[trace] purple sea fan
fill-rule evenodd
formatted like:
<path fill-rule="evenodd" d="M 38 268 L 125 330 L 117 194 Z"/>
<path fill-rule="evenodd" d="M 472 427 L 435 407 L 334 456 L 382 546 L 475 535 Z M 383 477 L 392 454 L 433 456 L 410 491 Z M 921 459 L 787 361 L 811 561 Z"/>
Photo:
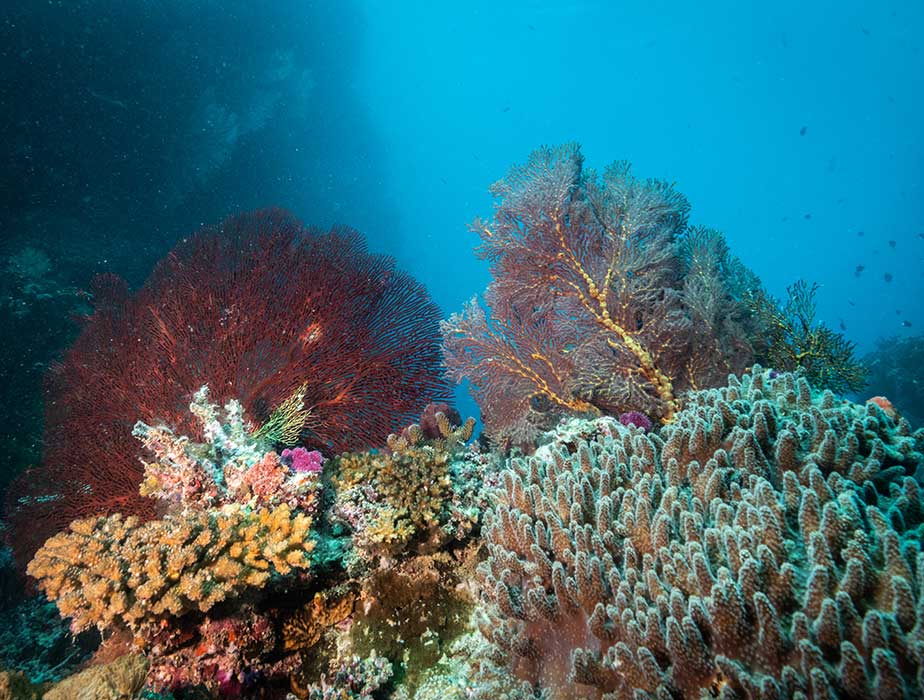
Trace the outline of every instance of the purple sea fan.
<path fill-rule="evenodd" d="M 646 433 L 650 431 L 653 425 L 651 419 L 644 413 L 637 411 L 630 411 L 619 414 L 619 420 L 622 425 L 642 428 Z"/>
<path fill-rule="evenodd" d="M 293 449 L 284 449 L 281 455 L 281 461 L 293 471 L 299 473 L 317 474 L 321 472 L 323 457 L 319 451 L 309 451 L 302 447 L 297 447 Z"/>

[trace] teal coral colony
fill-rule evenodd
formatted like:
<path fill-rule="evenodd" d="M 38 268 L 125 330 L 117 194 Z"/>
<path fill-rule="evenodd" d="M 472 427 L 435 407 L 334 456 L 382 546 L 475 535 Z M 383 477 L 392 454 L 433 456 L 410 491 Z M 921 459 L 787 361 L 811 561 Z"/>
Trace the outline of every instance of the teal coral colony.
<path fill-rule="evenodd" d="M 236 216 L 181 243 L 134 295 L 111 275 L 98 280 L 97 308 L 48 380 L 46 463 L 23 474 L 8 490 L 5 572 L 24 574 L 44 597 L 5 603 L 0 632 L 0 698 L 323 700 L 906 700 L 924 697 L 924 432 L 881 396 L 859 404 L 844 393 L 862 387 L 864 370 L 849 340 L 814 317 L 817 287 L 796 282 L 781 306 L 735 255 L 722 233 L 689 223 L 690 203 L 669 183 L 638 178 L 627 162 L 617 162 L 599 174 L 586 169 L 578 145 L 539 149 L 494 186 L 495 216 L 472 224 L 493 277 L 483 297 L 441 323 L 424 287 L 366 248 L 352 229 L 317 232 L 277 209 Z M 449 405 L 447 377 L 471 382 L 485 433 Z M 23 654 L 16 641 L 29 637 L 36 653 Z"/>

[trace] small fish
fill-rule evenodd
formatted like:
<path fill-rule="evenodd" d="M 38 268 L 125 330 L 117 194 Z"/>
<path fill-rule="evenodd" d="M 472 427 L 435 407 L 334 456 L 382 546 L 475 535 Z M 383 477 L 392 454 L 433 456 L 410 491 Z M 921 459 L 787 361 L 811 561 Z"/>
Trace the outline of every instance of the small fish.
<path fill-rule="evenodd" d="M 866 36 L 870 36 L 870 30 L 864 27 L 861 27 L 861 29 L 862 33 Z"/>
<path fill-rule="evenodd" d="M 535 26 L 531 24 L 527 24 L 528 29 L 535 32 L 536 28 Z"/>
<path fill-rule="evenodd" d="M 902 323 L 902 326 L 908 328 L 910 328 L 912 325 L 910 321 L 906 320 L 905 319 Z"/>
<path fill-rule="evenodd" d="M 123 110 L 127 110 L 128 108 L 124 102 L 104 94 L 98 93 L 92 90 L 88 90 L 89 94 L 96 99 L 105 103 Z"/>
<path fill-rule="evenodd" d="M 841 331 L 846 331 L 847 329 L 847 327 L 843 319 L 841 319 L 840 322 L 839 326 Z"/>
<path fill-rule="evenodd" d="M 894 249 L 895 247 L 896 249 L 896 241 L 894 240 L 889 240 L 888 243 L 889 247 Z"/>
<path fill-rule="evenodd" d="M 861 230 L 862 231 L 858 231 L 857 234 L 858 237 L 862 237 L 866 234 L 863 233 L 865 232 Z"/>
<path fill-rule="evenodd" d="M 789 218 L 788 216 L 783 216 L 781 220 L 783 222 L 788 222 Z M 922 235 L 923 238 L 924 236 L 924 234 L 920 234 Z"/>
<path fill-rule="evenodd" d="M 509 107 L 511 106 L 506 106 L 502 108 L 502 112 L 505 113 L 509 112 L 511 108 Z"/>
<path fill-rule="evenodd" d="M 804 219 L 809 220 L 812 218 L 812 214 L 811 213 L 807 213 L 805 214 L 804 215 Z"/>
<path fill-rule="evenodd" d="M 890 273 L 886 272 L 883 277 L 885 282 L 890 283 L 893 279 L 893 275 Z"/>
<path fill-rule="evenodd" d="M 807 126 L 802 126 L 799 132 L 800 136 L 804 136 L 806 134 L 807 130 Z"/>
<path fill-rule="evenodd" d="M 855 302 L 852 300 L 848 300 L 848 304 L 853 307 L 856 306 Z"/>
<path fill-rule="evenodd" d="M 865 269 L 865 265 L 860 264 L 856 266 L 854 274 L 858 278 Z"/>
<path fill-rule="evenodd" d="M 924 233 L 918 233 L 918 237 L 922 239 L 924 239 Z"/>
<path fill-rule="evenodd" d="M 902 313 L 900 309 L 896 309 L 895 311 L 896 315 L 901 315 L 901 313 Z"/>

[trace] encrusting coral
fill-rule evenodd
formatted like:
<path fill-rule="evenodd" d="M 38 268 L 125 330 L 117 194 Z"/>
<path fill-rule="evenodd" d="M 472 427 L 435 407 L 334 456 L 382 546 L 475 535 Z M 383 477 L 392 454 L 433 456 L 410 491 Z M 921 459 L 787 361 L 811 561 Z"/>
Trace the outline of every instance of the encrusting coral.
<path fill-rule="evenodd" d="M 338 595 L 332 592 L 316 593 L 311 602 L 286 619 L 283 625 L 283 646 L 286 651 L 306 650 L 314 646 L 329 627 L 342 621 L 351 615 L 357 597 L 351 590 Z"/>
<path fill-rule="evenodd" d="M 124 627 L 137 631 L 158 623 L 166 616 L 179 616 L 191 610 L 208 611 L 219 602 L 238 595 L 249 588 L 261 588 L 273 574 L 287 575 L 294 569 L 307 569 L 313 543 L 309 538 L 310 516 L 292 513 L 286 505 L 249 511 L 236 504 L 211 512 L 189 511 L 141 524 L 137 518 L 118 515 L 75 521 L 68 530 L 49 539 L 30 563 L 27 572 L 37 580 L 38 587 L 57 604 L 61 615 L 72 618 L 71 628 L 76 632 L 95 625 L 101 629 Z"/>
<path fill-rule="evenodd" d="M 43 695 L 43 700 L 133 700 L 144 686 L 148 666 L 146 658 L 139 654 L 128 654 L 108 664 L 94 666 L 64 680 Z"/>
<path fill-rule="evenodd" d="M 490 612 L 482 631 L 495 645 L 495 658 L 554 699 L 738 699 L 827 698 L 899 700 L 924 694 L 924 553 L 921 548 L 924 507 L 922 488 L 914 477 L 924 466 L 924 430 L 912 431 L 906 421 L 894 422 L 874 404 L 859 406 L 811 389 L 805 379 L 756 368 L 724 388 L 692 393 L 672 424 L 652 434 L 602 417 L 585 428 L 593 438 L 550 442 L 528 459 L 513 459 L 486 525 L 488 557 L 480 571 Z"/>

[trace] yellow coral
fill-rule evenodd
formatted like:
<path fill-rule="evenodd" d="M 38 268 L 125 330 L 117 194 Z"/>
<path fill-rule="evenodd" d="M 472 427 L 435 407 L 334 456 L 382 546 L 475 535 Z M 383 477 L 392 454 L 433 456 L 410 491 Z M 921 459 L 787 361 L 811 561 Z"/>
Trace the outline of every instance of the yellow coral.
<path fill-rule="evenodd" d="M 292 395 L 275 408 L 268 419 L 254 434 L 255 438 L 262 439 L 288 446 L 296 444 L 305 426 L 311 415 L 311 409 L 304 405 L 307 383 L 303 383 Z"/>
<path fill-rule="evenodd" d="M 306 569 L 309 565 L 307 555 L 315 544 L 309 539 L 310 517 L 292 513 L 287 506 L 249 511 L 236 504 L 217 511 L 191 511 L 146 523 L 117 515 L 74 521 L 68 530 L 49 539 L 28 566 L 28 573 L 37 579 L 40 590 L 57 603 L 61 614 L 73 617 L 72 628 L 76 631 L 95 626 L 104 629 L 123 625 L 135 631 L 168 615 L 179 615 L 192 608 L 206 611 L 219 602 L 242 592 L 246 587 L 263 586 L 273 572 L 287 574 L 294 568 Z"/>

